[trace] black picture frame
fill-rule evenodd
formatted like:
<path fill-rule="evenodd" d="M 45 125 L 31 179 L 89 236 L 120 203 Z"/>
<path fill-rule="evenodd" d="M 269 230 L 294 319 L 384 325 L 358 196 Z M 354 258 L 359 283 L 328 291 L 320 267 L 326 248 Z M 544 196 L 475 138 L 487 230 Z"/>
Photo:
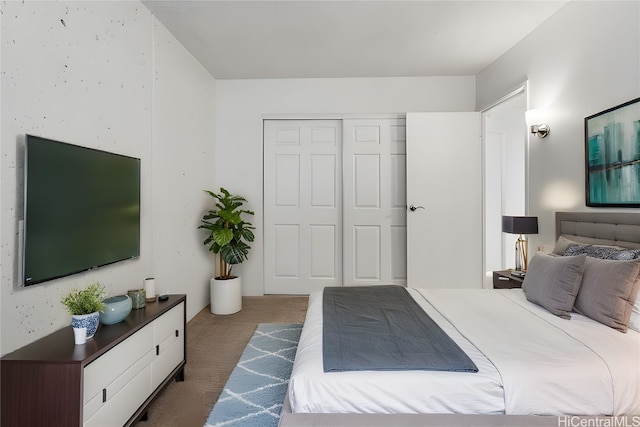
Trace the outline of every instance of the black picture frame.
<path fill-rule="evenodd" d="M 586 205 L 592 207 L 640 207 L 640 97 L 584 118 Z"/>

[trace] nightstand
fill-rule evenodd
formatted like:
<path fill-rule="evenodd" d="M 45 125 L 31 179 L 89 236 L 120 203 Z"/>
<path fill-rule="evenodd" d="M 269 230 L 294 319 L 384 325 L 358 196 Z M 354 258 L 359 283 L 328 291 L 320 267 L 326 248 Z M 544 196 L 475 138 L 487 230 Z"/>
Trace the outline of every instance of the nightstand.
<path fill-rule="evenodd" d="M 505 270 L 501 271 L 493 271 L 493 283 L 494 289 L 500 289 L 521 288 L 523 283 L 524 277 L 517 277 L 511 275 L 511 270 Z"/>

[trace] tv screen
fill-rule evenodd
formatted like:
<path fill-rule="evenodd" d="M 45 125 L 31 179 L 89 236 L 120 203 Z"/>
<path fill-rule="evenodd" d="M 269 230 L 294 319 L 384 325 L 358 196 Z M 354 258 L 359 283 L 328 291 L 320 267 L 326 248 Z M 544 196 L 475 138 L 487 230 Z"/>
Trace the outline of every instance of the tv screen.
<path fill-rule="evenodd" d="M 140 256 L 140 159 L 79 146 L 30 135 L 25 136 L 25 199 L 23 258 L 23 285 L 28 286 Z"/>

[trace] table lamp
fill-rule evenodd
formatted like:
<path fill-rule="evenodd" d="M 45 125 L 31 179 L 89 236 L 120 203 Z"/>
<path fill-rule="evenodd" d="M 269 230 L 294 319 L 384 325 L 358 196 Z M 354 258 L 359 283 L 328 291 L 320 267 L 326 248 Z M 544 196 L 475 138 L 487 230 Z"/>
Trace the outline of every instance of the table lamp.
<path fill-rule="evenodd" d="M 538 233 L 538 221 L 537 217 L 531 216 L 502 216 L 502 232 L 519 235 L 515 245 L 515 269 L 514 273 L 524 273 L 527 269 L 527 253 L 528 249 L 527 242 L 523 235 Z"/>

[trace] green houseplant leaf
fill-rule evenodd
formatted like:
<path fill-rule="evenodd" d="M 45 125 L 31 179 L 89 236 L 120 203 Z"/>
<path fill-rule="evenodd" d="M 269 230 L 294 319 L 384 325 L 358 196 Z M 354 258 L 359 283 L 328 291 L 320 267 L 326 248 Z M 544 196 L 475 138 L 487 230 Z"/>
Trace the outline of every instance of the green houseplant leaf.
<path fill-rule="evenodd" d="M 98 283 L 96 283 L 83 290 L 78 290 L 74 289 L 66 296 L 62 298 L 61 302 L 72 315 L 83 315 L 101 311 L 104 307 L 103 299 L 104 299 L 106 295 L 103 286 Z"/>
<path fill-rule="evenodd" d="M 252 231 L 255 227 L 249 222 L 243 219 L 243 215 L 254 215 L 254 212 L 242 208 L 246 201 L 243 197 L 229 193 L 226 189 L 221 187 L 219 193 L 205 190 L 215 201 L 215 207 L 207 212 L 202 218 L 201 225 L 197 228 L 207 230 L 208 234 L 203 243 L 208 246 L 210 251 L 216 254 L 220 253 L 220 265 L 218 278 L 223 279 L 233 278 L 231 272 L 233 265 L 241 263 L 248 259 L 248 254 L 250 247 L 247 243 L 253 242 L 255 237 Z"/>

